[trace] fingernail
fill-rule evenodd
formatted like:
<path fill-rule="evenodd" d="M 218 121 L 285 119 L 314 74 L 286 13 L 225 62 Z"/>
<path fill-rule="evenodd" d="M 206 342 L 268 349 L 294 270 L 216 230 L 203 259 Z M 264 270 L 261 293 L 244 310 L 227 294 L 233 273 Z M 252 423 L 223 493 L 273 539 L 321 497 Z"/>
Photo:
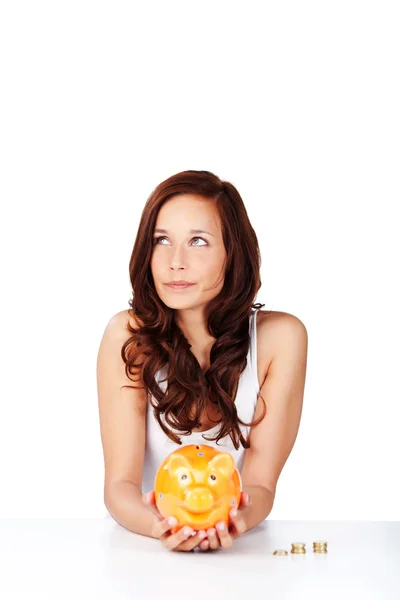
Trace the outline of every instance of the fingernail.
<path fill-rule="evenodd" d="M 186 536 L 188 536 L 192 534 L 192 530 L 188 527 L 185 527 L 183 530 L 183 534 Z"/>
<path fill-rule="evenodd" d="M 246 503 L 247 502 L 249 501 L 249 496 L 246 492 L 244 495 Z"/>
<path fill-rule="evenodd" d="M 174 517 L 170 517 L 168 520 L 168 524 L 172 526 L 177 524 L 177 519 Z"/>
<path fill-rule="evenodd" d="M 230 514 L 234 517 L 237 516 L 237 509 L 232 509 Z"/>
<path fill-rule="evenodd" d="M 223 523 L 218 523 L 217 526 L 216 526 L 219 531 L 223 531 L 225 527 L 225 524 Z"/>

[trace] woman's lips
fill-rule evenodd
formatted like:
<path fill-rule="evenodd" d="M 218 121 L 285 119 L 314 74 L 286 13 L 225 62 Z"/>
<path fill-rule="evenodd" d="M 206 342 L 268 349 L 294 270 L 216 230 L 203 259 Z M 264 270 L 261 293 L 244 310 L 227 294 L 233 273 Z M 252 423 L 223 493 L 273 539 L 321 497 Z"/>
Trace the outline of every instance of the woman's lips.
<path fill-rule="evenodd" d="M 195 285 L 194 283 L 192 284 L 174 284 L 176 285 L 170 284 L 166 284 L 170 289 L 177 290 L 181 290 L 186 289 Z"/>

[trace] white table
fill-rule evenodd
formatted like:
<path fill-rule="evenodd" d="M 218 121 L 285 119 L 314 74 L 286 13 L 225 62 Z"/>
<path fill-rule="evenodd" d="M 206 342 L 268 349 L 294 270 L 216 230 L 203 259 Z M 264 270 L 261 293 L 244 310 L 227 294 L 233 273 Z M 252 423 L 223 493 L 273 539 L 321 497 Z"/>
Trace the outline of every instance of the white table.
<path fill-rule="evenodd" d="M 400 600 L 400 522 L 282 521 L 267 520 L 235 541 L 231 549 L 207 552 L 173 552 L 163 547 L 159 541 L 129 532 L 111 518 L 99 519 L 0 520 L 0 600 L 55 600 L 74 599 L 96 600 L 145 599 L 176 600 L 212 600 L 226 597 L 231 600 L 275 599 L 312 600 L 349 599 Z M 327 540 L 328 554 L 319 556 L 313 553 L 313 541 Z M 291 555 L 291 542 L 306 542 L 307 555 Z M 288 556 L 273 556 L 273 550 L 283 548 L 289 551 Z"/>

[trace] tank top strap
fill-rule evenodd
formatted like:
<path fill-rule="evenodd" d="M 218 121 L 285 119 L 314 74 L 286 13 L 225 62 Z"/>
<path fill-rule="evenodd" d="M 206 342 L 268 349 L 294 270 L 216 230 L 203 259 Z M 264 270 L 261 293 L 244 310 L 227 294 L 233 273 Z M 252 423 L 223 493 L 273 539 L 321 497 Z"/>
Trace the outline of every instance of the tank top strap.
<path fill-rule="evenodd" d="M 252 376 L 256 395 L 258 396 L 260 388 L 258 380 L 257 355 L 257 314 L 260 308 L 255 308 L 250 317 L 249 329 L 250 331 L 250 367 L 252 372 Z"/>

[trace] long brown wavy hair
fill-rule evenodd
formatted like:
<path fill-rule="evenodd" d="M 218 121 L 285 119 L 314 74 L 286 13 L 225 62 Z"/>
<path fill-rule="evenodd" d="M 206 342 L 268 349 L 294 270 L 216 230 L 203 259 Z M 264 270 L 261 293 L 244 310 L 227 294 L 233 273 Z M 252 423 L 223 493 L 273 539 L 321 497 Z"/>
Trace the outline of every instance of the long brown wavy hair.
<path fill-rule="evenodd" d="M 245 424 L 238 416 L 235 401 L 240 376 L 246 367 L 250 341 L 249 330 L 249 317 L 253 308 L 261 308 L 264 304 L 253 304 L 253 300 L 261 285 L 260 274 L 261 259 L 257 237 L 248 217 L 242 198 L 234 186 L 208 171 L 187 170 L 173 175 L 158 185 L 151 193 L 143 210 L 129 264 L 129 272 L 132 289 L 132 299 L 128 303 L 139 327 L 135 329 L 127 322 L 128 331 L 133 335 L 123 344 L 121 351 L 127 377 L 132 380 L 133 370 L 137 368 L 144 386 L 121 386 L 138 389 L 147 389 L 147 398 L 153 408 L 154 415 L 166 435 L 177 444 L 182 444 L 181 439 L 165 426 L 159 416 L 163 412 L 166 423 L 186 436 L 201 425 L 200 418 L 209 401 L 217 406 L 222 418 L 216 422 L 222 424 L 216 436 L 207 441 L 217 441 L 229 434 L 236 449 L 242 444 L 245 449 L 251 445 L 243 436 L 239 423 L 247 427 L 255 426 L 264 418 L 266 407 L 264 398 L 264 411 L 260 419 Z M 188 193 L 198 195 L 215 203 L 221 219 L 223 240 L 226 252 L 224 289 L 206 306 L 206 321 L 209 334 L 216 339 L 210 353 L 210 367 L 204 374 L 198 361 L 190 350 L 190 344 L 175 320 L 175 311 L 161 301 L 156 291 L 150 265 L 153 248 L 153 232 L 160 207 L 171 197 Z M 168 363 L 167 392 L 162 391 L 155 378 L 156 372 Z M 142 362 L 134 362 L 142 357 Z"/>

